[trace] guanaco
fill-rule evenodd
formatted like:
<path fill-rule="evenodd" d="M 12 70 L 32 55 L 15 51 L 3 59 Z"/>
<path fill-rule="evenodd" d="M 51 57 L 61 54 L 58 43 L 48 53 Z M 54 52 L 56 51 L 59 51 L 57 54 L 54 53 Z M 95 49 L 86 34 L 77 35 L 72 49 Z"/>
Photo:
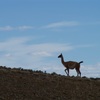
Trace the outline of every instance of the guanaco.
<path fill-rule="evenodd" d="M 66 69 L 65 68 L 65 73 L 66 73 L 68 77 L 69 75 L 69 69 L 75 69 L 77 73 L 77 77 L 78 76 L 80 75 L 81 76 L 80 68 L 80 64 L 84 62 L 82 61 L 78 62 L 74 61 L 69 61 L 65 62 L 63 57 L 62 53 L 57 57 L 62 59 L 61 60 L 61 61 L 63 65 L 64 65 Z"/>

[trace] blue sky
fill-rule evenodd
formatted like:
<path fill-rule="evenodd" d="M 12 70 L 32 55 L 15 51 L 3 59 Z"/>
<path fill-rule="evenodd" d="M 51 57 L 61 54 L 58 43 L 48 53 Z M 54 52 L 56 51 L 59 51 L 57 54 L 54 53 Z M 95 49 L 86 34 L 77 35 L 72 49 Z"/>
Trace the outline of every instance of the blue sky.
<path fill-rule="evenodd" d="M 0 0 L 0 65 L 14 67 L 19 67 L 36 70 L 40 70 L 50 72 L 54 72 L 65 75 L 64 68 L 60 61 L 61 60 L 56 57 L 61 53 L 63 53 L 64 59 L 66 61 L 72 60 L 78 62 L 82 60 L 85 62 L 81 64 L 81 68 L 82 76 L 93 77 L 100 77 L 100 23 L 100 8 L 99 3 L 100 5 L 100 0 Z M 69 75 L 76 75 L 76 74 L 75 70 L 71 70 Z"/>

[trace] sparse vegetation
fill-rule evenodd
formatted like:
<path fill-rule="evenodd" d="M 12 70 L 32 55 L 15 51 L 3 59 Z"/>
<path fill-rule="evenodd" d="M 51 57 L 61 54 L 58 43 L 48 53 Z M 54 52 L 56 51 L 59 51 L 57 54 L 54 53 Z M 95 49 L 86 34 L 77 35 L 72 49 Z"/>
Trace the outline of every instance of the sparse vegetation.
<path fill-rule="evenodd" d="M 50 74 L 45 72 L 39 71 L 34 71 L 30 69 L 16 68 L 8 68 L 5 66 L 0 66 L 0 100 L 100 100 L 100 78 L 89 78 L 85 77 L 79 78 L 81 77 L 75 77 L 73 76 L 71 77 L 59 75 L 58 74 L 54 72 Z"/>

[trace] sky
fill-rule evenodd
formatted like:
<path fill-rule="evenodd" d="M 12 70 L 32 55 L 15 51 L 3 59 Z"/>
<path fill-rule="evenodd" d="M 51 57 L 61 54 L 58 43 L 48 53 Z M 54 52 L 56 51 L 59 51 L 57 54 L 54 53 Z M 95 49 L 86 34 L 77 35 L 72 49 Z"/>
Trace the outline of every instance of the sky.
<path fill-rule="evenodd" d="M 100 77 L 100 12 L 100 0 L 0 0 L 0 66 L 5 66 L 14 68 L 14 67 L 18 68 L 20 67 L 25 69 L 40 70 L 45 71 L 49 73 L 55 72 L 59 74 L 66 75 L 64 71 L 65 67 L 61 64 L 61 59 L 58 59 L 58 55 L 63 54 L 65 62 L 66 61 L 78 61 L 76 62 L 85 61 L 81 65 L 80 71 L 81 69 L 82 76 L 91 77 Z M 70 70 L 70 76 L 75 76 L 77 75 L 75 70 Z"/>

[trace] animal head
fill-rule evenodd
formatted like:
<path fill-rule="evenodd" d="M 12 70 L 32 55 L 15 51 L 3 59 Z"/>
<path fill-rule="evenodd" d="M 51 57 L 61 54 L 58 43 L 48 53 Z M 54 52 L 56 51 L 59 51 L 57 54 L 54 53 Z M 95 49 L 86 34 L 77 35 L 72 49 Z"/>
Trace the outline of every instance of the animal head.
<path fill-rule="evenodd" d="M 60 58 L 62 57 L 62 53 L 57 57 Z"/>

